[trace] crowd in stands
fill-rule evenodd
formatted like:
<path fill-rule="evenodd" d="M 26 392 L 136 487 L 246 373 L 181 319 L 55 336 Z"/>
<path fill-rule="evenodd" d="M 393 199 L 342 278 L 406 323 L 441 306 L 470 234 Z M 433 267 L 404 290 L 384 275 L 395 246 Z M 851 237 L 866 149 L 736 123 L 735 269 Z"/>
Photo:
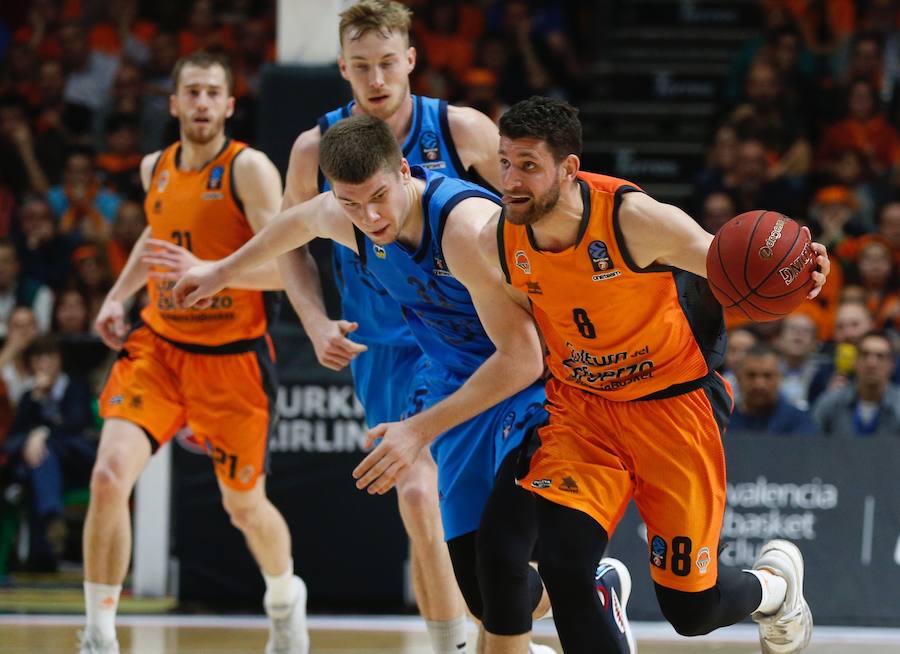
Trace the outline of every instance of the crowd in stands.
<path fill-rule="evenodd" d="M 113 357 L 93 332 L 93 318 L 146 224 L 139 168 L 143 156 L 177 139 L 177 123 L 169 116 L 170 73 L 178 57 L 200 49 L 226 54 L 234 71 L 236 110 L 227 127 L 232 137 L 253 143 L 262 67 L 275 59 L 275 0 L 205 0 L 148 2 L 144 0 L 33 0 L 0 6 L 0 365 L 0 521 L 30 496 L 31 566 L 52 569 L 64 543 L 61 496 L 66 488 L 86 484 L 98 432 L 95 399 Z M 497 118 L 507 105 L 536 93 L 575 97 L 579 67 L 576 19 L 575 3 L 508 0 L 410 3 L 416 15 L 413 37 L 419 56 L 412 91 L 472 105 Z"/>
<path fill-rule="evenodd" d="M 889 0 L 806 2 L 799 0 L 760 0 L 760 37 L 751 41 L 735 56 L 705 166 L 695 179 L 695 213 L 710 232 L 738 213 L 762 208 L 779 211 L 809 226 L 815 239 L 828 246 L 833 270 L 821 296 L 778 323 L 748 324 L 737 315 L 727 315 L 731 342 L 725 371 L 735 385 L 737 400 L 732 429 L 762 430 L 784 434 L 820 434 L 845 437 L 879 435 L 900 437 L 900 237 L 900 2 Z"/>
<path fill-rule="evenodd" d="M 0 6 L 0 493 L 0 512 L 30 496 L 31 563 L 51 569 L 60 551 L 63 488 L 85 483 L 98 434 L 95 398 L 112 356 L 92 331 L 93 317 L 145 226 L 139 167 L 142 156 L 177 139 L 177 125 L 169 115 L 170 73 L 177 57 L 199 49 L 227 53 L 234 70 L 237 108 L 227 128 L 231 136 L 253 143 L 262 68 L 274 60 L 275 0 L 162 0 L 33 0 Z M 900 434 L 900 396 L 897 359 L 900 318 L 900 4 L 897 0 L 810 2 L 802 0 L 761 0 L 760 36 L 736 54 L 705 168 L 696 175 L 693 214 L 712 232 L 737 213 L 758 208 L 776 209 L 806 223 L 831 252 L 833 272 L 821 298 L 779 323 L 747 324 L 729 314 L 730 343 L 724 373 L 732 381 L 737 399 L 732 429 L 843 437 Z M 595 44 L 587 2 L 538 0 L 407 0 L 416 14 L 412 38 L 419 54 L 411 90 L 475 107 L 496 119 L 509 104 L 534 94 L 560 96 L 578 104 L 585 94 L 585 68 Z"/>

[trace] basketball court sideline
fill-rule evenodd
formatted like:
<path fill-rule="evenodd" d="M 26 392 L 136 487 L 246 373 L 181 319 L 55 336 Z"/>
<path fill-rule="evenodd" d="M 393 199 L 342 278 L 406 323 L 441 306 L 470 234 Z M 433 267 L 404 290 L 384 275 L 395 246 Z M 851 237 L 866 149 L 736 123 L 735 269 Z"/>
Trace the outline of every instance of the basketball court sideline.
<path fill-rule="evenodd" d="M 164 616 L 122 616 L 119 621 L 119 636 L 123 654 L 198 654 L 208 652 L 219 654 L 262 652 L 266 638 L 267 620 L 261 616 Z M 421 619 L 415 616 L 313 616 L 309 619 L 313 654 L 359 654 L 368 653 L 427 654 L 431 651 Z M 5 654 L 61 654 L 76 652 L 76 633 L 83 623 L 82 616 L 1 615 L 0 620 L 0 650 Z M 759 652 L 756 627 L 748 624 L 722 629 L 707 637 L 692 639 L 680 637 L 666 623 L 632 622 L 641 654 L 679 654 L 715 652 L 722 654 L 755 654 Z M 810 654 L 897 654 L 900 650 L 900 628 L 816 627 L 811 645 L 806 651 Z M 543 620 L 535 625 L 535 641 L 560 649 L 552 623 Z M 475 630 L 470 624 L 470 643 L 474 644 Z"/>

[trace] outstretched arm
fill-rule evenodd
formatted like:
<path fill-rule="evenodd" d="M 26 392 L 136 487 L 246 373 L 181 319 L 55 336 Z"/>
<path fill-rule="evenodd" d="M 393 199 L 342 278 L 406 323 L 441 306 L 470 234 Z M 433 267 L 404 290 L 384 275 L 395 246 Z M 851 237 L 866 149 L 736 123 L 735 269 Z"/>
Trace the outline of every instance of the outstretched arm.
<path fill-rule="evenodd" d="M 314 348 L 317 358 L 321 365 L 333 370 L 342 370 L 360 353 L 368 349 L 363 345 L 354 342 L 347 337 L 359 325 L 343 320 L 331 320 L 326 312 L 318 266 L 308 247 L 304 246 L 279 256 L 277 260 L 286 293 Z M 292 148 L 282 206 L 283 211 L 318 194 L 318 150 L 320 135 L 317 127 L 301 133 Z"/>
<path fill-rule="evenodd" d="M 267 156 L 259 151 L 248 148 L 236 158 L 234 165 L 234 182 L 237 195 L 242 201 L 246 217 L 254 233 L 259 232 L 278 214 L 281 197 L 281 182 L 279 173 Z M 148 275 L 155 279 L 176 281 L 191 268 L 206 262 L 196 257 L 190 250 L 169 241 L 150 238 L 144 244 L 142 262 L 153 267 Z M 256 268 L 249 269 L 236 276 L 228 285 L 233 288 L 253 290 L 280 290 L 283 285 L 276 261 L 270 261 Z"/>
<path fill-rule="evenodd" d="M 415 458 L 420 450 L 439 435 L 479 414 L 535 382 L 543 372 L 543 356 L 537 331 L 530 314 L 508 294 L 499 266 L 490 265 L 480 249 L 471 245 L 489 237 L 483 229 L 491 214 L 498 213 L 495 203 L 477 198 L 462 201 L 451 213 L 443 236 L 443 248 L 450 271 L 468 290 L 482 324 L 496 349 L 461 387 L 442 401 L 419 414 L 401 422 L 378 425 L 369 432 L 370 440 L 382 438 L 381 444 L 353 471 L 359 489 L 368 487 L 370 494 L 387 492 Z"/>
<path fill-rule="evenodd" d="M 655 263 L 676 267 L 706 278 L 706 258 L 713 236 L 704 230 L 689 216 L 675 206 L 659 202 L 644 193 L 630 192 L 623 197 L 619 212 L 619 222 L 629 254 L 639 268 L 643 268 Z M 818 295 L 830 270 L 830 266 L 825 247 L 817 242 L 811 245 L 817 254 L 818 271 L 812 273 L 815 285 L 807 296 L 810 300 Z"/>
<path fill-rule="evenodd" d="M 286 252 L 305 244 L 317 237 L 332 238 L 355 248 L 352 228 L 330 196 L 322 194 L 309 201 L 296 206 L 280 214 L 238 250 L 220 260 L 195 266 L 180 279 L 172 291 L 178 306 L 188 307 L 219 292 L 240 274 L 259 266 Z"/>

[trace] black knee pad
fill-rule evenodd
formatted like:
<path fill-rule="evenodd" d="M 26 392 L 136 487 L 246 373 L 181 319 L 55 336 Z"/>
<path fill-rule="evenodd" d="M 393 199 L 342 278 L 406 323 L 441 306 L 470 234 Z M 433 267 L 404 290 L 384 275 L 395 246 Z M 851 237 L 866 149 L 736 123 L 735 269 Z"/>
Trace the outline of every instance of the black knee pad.
<path fill-rule="evenodd" d="M 655 588 L 659 606 L 665 618 L 681 636 L 698 636 L 707 634 L 719 626 L 715 619 L 719 602 L 720 592 L 718 586 L 699 592 L 688 592 L 675 590 L 655 584 Z"/>
<path fill-rule="evenodd" d="M 484 609 L 483 622 L 486 631 L 492 634 L 511 636 L 526 633 L 531 629 L 532 613 L 542 594 L 543 588 L 536 570 L 529 565 L 531 543 L 521 546 L 513 540 L 491 539 L 487 541 L 479 537 L 477 556 L 477 568 Z"/>
<path fill-rule="evenodd" d="M 478 620 L 483 620 L 483 607 L 477 572 L 476 545 L 476 532 L 471 532 L 448 541 L 447 544 L 455 578 L 465 602 L 471 614 Z"/>

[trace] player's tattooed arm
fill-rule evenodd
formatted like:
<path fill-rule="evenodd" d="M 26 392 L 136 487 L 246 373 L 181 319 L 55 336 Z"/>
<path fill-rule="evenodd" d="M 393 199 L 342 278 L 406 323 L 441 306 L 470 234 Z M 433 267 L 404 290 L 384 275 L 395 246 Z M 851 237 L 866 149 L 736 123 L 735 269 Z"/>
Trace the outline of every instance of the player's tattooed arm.
<path fill-rule="evenodd" d="M 239 249 L 228 256 L 215 262 L 204 263 L 194 267 L 184 274 L 173 289 L 173 294 L 179 306 L 188 307 L 220 291 L 239 275 L 302 245 L 318 237 L 332 239 L 355 250 L 356 246 L 352 225 L 347 219 L 331 194 L 320 194 L 314 198 L 281 213 Z"/>
<path fill-rule="evenodd" d="M 619 223 L 626 246 L 632 259 L 638 267 L 644 268 L 652 264 L 672 266 L 706 278 L 706 258 L 713 236 L 704 230 L 687 214 L 675 206 L 659 202 L 644 193 L 630 192 L 623 197 L 619 211 Z M 811 245 L 816 253 L 819 270 L 813 273 L 815 285 L 808 297 L 813 298 L 819 293 L 826 280 L 830 265 L 825 247 L 817 242 Z"/>
<path fill-rule="evenodd" d="M 478 175 L 495 189 L 501 189 L 500 169 L 498 152 L 499 142 L 499 133 L 497 125 L 484 114 L 472 108 L 448 106 L 448 121 L 452 138 L 465 169 L 474 168 Z"/>
<path fill-rule="evenodd" d="M 353 472 L 358 489 L 368 488 L 370 494 L 383 494 L 392 488 L 398 478 L 412 463 L 422 448 L 439 435 L 475 416 L 535 382 L 543 373 L 543 356 L 540 342 L 531 315 L 511 299 L 504 288 L 505 281 L 499 268 L 488 263 L 473 243 L 477 241 L 488 216 L 498 212 L 495 203 L 479 198 L 470 198 L 462 202 L 451 212 L 444 231 L 442 247 L 449 270 L 468 290 L 481 322 L 496 349 L 461 387 L 440 402 L 407 420 L 378 425 L 369 431 L 369 441 L 382 437 L 381 442 Z"/>

